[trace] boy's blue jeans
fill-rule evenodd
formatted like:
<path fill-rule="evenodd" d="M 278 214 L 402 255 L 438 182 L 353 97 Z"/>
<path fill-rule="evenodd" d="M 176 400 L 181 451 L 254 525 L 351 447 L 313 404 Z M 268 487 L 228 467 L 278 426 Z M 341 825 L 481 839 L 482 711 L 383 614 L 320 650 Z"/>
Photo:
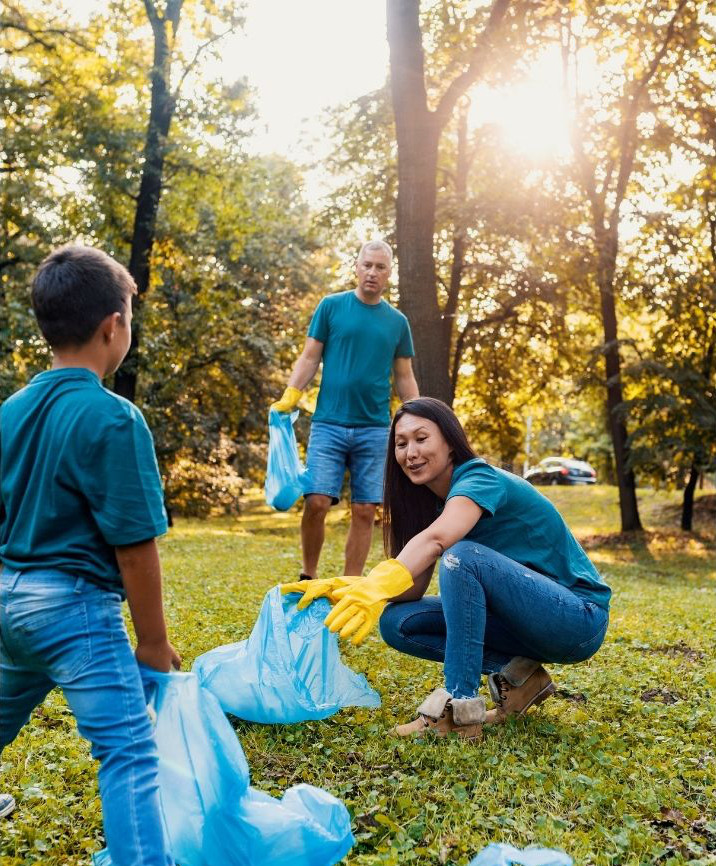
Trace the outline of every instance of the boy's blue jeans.
<path fill-rule="evenodd" d="M 440 597 L 428 596 L 414 602 L 392 603 L 385 608 L 380 621 L 380 631 L 386 643 L 398 650 L 414 656 L 444 663 L 445 688 L 456 698 L 475 697 L 482 673 L 498 672 L 513 656 L 522 656 L 543 662 L 568 663 L 583 661 L 592 656 L 602 644 L 608 624 L 608 612 L 551 579 L 531 570 L 480 544 L 463 540 L 447 550 L 441 559 L 439 573 Z"/>
<path fill-rule="evenodd" d="M 34 709 L 55 685 L 60 686 L 77 721 L 79 732 L 92 743 L 92 755 L 100 761 L 99 781 L 106 841 L 114 866 L 168 866 L 172 862 L 166 851 L 159 802 L 157 776 L 157 754 L 139 672 L 122 617 L 120 596 L 57 570 L 18 572 L 5 569 L 0 574 L 0 750 L 13 740 Z"/>

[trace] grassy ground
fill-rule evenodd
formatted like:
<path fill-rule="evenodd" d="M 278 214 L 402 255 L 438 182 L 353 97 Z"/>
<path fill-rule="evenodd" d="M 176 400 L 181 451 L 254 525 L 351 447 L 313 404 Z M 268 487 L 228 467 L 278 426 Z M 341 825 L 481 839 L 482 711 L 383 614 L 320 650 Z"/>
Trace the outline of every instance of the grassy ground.
<path fill-rule="evenodd" d="M 344 864 L 464 864 L 490 840 L 563 847 L 580 864 L 716 864 L 716 667 L 714 663 L 716 609 L 713 516 L 702 509 L 693 536 L 679 532 L 677 496 L 640 490 L 642 518 L 649 530 L 641 541 L 618 536 L 618 513 L 614 488 L 552 488 L 548 491 L 615 590 L 610 628 L 604 648 L 586 664 L 550 669 L 562 693 L 525 719 L 490 732 L 478 747 L 452 739 L 435 743 L 398 743 L 386 733 L 395 722 L 409 719 L 420 700 L 442 681 L 438 665 L 398 655 L 373 635 L 359 648 L 348 647 L 346 658 L 384 697 L 380 711 L 345 711 L 324 722 L 268 727 L 237 722 L 237 731 L 251 766 L 253 784 L 275 795 L 301 780 L 322 786 L 343 799 L 351 810 L 357 842 Z M 173 639 L 189 667 L 195 656 L 217 645 L 242 639 L 250 632 L 265 591 L 278 581 L 295 578 L 299 570 L 297 514 L 278 515 L 259 508 L 234 521 L 180 522 L 161 544 L 166 578 L 168 615 Z M 15 794 L 20 806 L 11 820 L 0 819 L 0 866 L 85 864 L 102 843 L 101 816 L 93 763 L 59 694 L 53 694 L 2 757 L 2 788 Z M 346 511 L 333 509 L 323 564 L 325 573 L 340 573 Z M 381 558 L 377 542 L 371 562 Z"/>

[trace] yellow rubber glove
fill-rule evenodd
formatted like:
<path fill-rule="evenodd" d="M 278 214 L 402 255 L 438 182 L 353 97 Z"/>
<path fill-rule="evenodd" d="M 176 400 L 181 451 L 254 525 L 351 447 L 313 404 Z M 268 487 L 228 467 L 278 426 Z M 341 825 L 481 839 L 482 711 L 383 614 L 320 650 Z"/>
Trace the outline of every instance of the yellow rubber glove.
<path fill-rule="evenodd" d="M 395 558 L 380 563 L 364 578 L 359 579 L 351 585 L 334 591 L 335 598 L 339 600 L 323 622 L 333 632 L 340 631 L 340 638 L 346 638 L 353 634 L 352 643 L 356 645 L 362 642 L 377 623 L 388 599 L 399 595 L 414 584 L 413 577 L 406 567 Z"/>
<path fill-rule="evenodd" d="M 304 580 L 282 584 L 281 589 L 282 594 L 296 593 L 302 593 L 303 597 L 297 604 L 297 609 L 302 610 L 309 606 L 314 600 L 320 597 L 327 597 L 334 603 L 337 599 L 333 596 L 334 591 L 348 587 L 354 582 L 361 578 L 357 576 L 342 576 L 333 578 Z"/>
<path fill-rule="evenodd" d="M 299 389 L 292 386 L 288 386 L 279 400 L 271 404 L 270 409 L 284 413 L 289 413 L 296 407 L 301 397 L 303 392 Z"/>

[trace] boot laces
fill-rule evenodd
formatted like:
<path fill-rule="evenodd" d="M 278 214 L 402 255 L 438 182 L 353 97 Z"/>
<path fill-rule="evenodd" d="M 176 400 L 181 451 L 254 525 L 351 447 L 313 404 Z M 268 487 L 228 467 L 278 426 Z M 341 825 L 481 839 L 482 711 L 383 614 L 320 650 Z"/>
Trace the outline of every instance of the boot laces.
<path fill-rule="evenodd" d="M 499 703 L 502 704 L 506 699 L 511 687 L 506 678 L 499 674 L 497 674 L 495 678 L 496 680 L 499 692 Z"/>

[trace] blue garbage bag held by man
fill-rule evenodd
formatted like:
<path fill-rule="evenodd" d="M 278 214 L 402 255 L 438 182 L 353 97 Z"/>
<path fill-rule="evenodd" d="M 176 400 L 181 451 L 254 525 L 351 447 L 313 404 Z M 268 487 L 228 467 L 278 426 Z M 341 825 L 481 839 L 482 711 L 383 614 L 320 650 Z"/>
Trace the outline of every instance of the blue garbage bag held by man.
<path fill-rule="evenodd" d="M 270 409 L 269 414 L 269 442 L 266 479 L 264 488 L 267 504 L 279 511 L 288 511 L 310 485 L 310 480 L 299 456 L 293 425 L 299 412 L 283 413 Z"/>

